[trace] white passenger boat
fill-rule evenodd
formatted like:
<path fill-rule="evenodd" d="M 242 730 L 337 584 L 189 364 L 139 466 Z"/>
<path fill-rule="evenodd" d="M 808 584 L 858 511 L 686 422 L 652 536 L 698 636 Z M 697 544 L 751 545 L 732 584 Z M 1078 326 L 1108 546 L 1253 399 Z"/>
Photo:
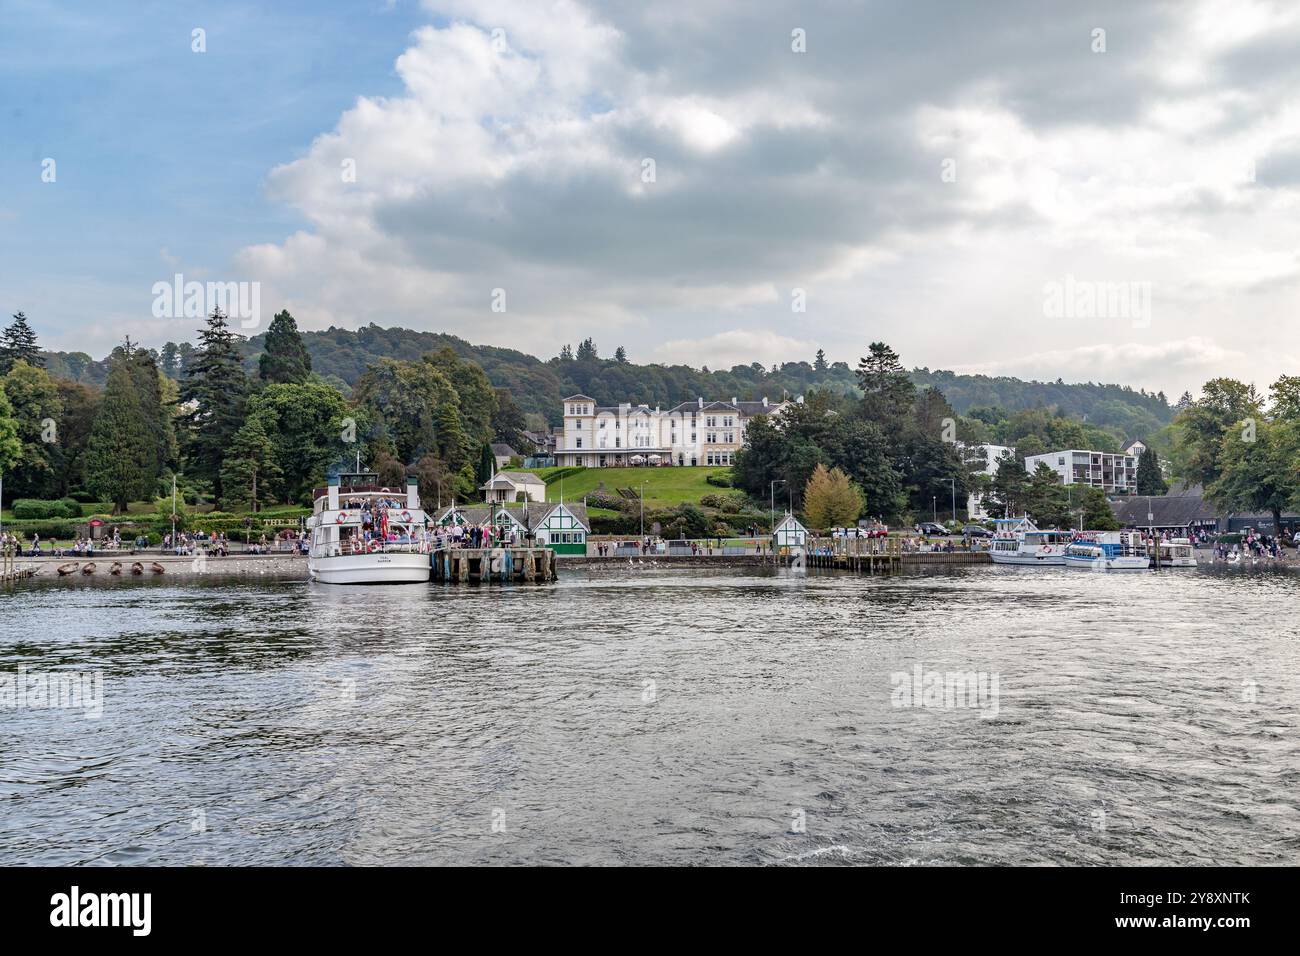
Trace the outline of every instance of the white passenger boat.
<path fill-rule="evenodd" d="M 1059 566 L 1064 564 L 1064 553 L 1073 536 L 1069 531 L 1032 529 L 1006 535 L 996 535 L 991 542 L 989 552 L 992 561 L 997 564 L 1048 566 Z"/>
<path fill-rule="evenodd" d="M 1079 532 L 1065 550 L 1064 563 L 1068 567 L 1099 571 L 1146 570 L 1150 568 L 1150 557 L 1141 535 L 1135 532 Z"/>
<path fill-rule="evenodd" d="M 377 475 L 356 474 L 330 477 L 325 494 L 317 496 L 308 526 L 312 536 L 307 566 L 312 580 L 328 584 L 421 583 L 430 581 L 431 564 L 426 515 L 421 508 L 415 478 L 408 478 L 405 493 L 377 486 Z"/>
<path fill-rule="evenodd" d="M 1157 559 L 1158 566 L 1162 568 L 1173 568 L 1198 567 L 1193 546 L 1188 538 L 1174 538 L 1169 540 L 1159 542 L 1156 547 Z"/>

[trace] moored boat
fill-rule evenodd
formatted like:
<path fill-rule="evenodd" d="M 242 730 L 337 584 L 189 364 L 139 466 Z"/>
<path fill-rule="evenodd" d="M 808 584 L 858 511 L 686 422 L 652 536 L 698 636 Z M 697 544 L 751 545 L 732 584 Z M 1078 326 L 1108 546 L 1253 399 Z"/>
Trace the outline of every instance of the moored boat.
<path fill-rule="evenodd" d="M 65 576 L 76 572 L 79 567 L 79 562 L 69 562 L 58 566 L 56 570 L 60 576 Z"/>
<path fill-rule="evenodd" d="M 989 554 L 995 564 L 1059 566 L 1064 564 L 1064 553 L 1073 536 L 1069 531 L 1032 529 L 1009 535 L 996 536 L 990 543 Z"/>
<path fill-rule="evenodd" d="M 1198 562 L 1192 545 L 1188 538 L 1174 538 L 1156 543 L 1156 550 L 1155 561 L 1160 568 L 1174 568 L 1197 567 Z"/>
<path fill-rule="evenodd" d="M 116 561 L 110 566 L 109 573 L 112 575 L 121 575 L 123 566 L 121 561 Z"/>
<path fill-rule="evenodd" d="M 1105 571 L 1145 570 L 1150 568 L 1150 556 L 1141 535 L 1135 532 L 1079 532 L 1065 550 L 1064 560 L 1065 566 L 1084 570 Z"/>
<path fill-rule="evenodd" d="M 405 494 L 378 486 L 376 474 L 351 474 L 330 477 L 324 494 L 317 495 L 308 527 L 312 537 L 307 564 L 312 581 L 330 584 L 428 583 L 432 569 L 426 532 L 427 516 L 421 508 L 416 479 L 408 476 Z"/>
<path fill-rule="evenodd" d="M 131 564 L 130 570 L 133 575 L 141 575 L 144 571 L 144 567 L 142 562 L 136 561 Z"/>
<path fill-rule="evenodd" d="M 164 573 L 165 569 L 161 564 L 157 562 L 152 562 L 150 568 L 151 571 L 156 574 L 160 574 Z"/>
<path fill-rule="evenodd" d="M 92 561 L 87 563 L 81 567 L 81 573 L 84 575 L 89 575 L 94 574 L 97 566 L 96 563 Z"/>

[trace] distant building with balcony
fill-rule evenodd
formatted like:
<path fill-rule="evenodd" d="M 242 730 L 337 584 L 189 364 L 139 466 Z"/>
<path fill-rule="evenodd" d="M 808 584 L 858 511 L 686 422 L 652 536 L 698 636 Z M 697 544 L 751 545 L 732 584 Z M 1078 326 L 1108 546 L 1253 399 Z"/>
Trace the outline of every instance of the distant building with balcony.
<path fill-rule="evenodd" d="M 1114 454 L 1085 450 L 1066 450 L 1025 457 L 1025 468 L 1031 475 L 1040 464 L 1045 464 L 1059 475 L 1064 484 L 1079 484 L 1102 489 L 1108 495 L 1132 495 L 1136 493 L 1137 457 L 1125 454 Z"/>
<path fill-rule="evenodd" d="M 564 427 L 557 439 L 556 465 L 595 467 L 644 466 L 731 466 L 736 453 L 743 447 L 746 426 L 756 415 L 779 415 L 790 402 L 771 403 L 767 398 L 757 401 L 706 402 L 702 397 L 667 409 L 626 403 L 615 406 L 598 406 L 591 397 L 579 394 L 564 399 Z"/>

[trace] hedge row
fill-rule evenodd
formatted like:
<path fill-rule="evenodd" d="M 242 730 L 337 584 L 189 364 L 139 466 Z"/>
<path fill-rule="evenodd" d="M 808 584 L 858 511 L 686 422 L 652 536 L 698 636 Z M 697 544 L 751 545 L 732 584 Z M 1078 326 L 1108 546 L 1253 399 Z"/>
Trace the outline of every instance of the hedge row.
<path fill-rule="evenodd" d="M 58 500 L 16 499 L 11 506 L 13 517 L 17 520 L 33 520 L 57 518 L 80 518 L 82 514 L 81 504 L 70 497 Z"/>

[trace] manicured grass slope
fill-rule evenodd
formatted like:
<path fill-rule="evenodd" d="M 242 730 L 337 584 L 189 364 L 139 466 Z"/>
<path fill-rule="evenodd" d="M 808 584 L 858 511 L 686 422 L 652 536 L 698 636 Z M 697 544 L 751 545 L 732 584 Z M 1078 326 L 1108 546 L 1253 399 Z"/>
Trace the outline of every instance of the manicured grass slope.
<path fill-rule="evenodd" d="M 586 495 L 598 491 L 615 496 L 618 488 L 630 488 L 638 492 L 641 482 L 645 482 L 644 496 L 647 507 L 670 507 L 684 502 L 697 503 L 703 495 L 711 493 L 726 493 L 728 489 L 711 485 L 705 480 L 709 474 L 724 475 L 729 474 L 730 468 L 685 467 L 634 468 L 536 469 L 535 473 L 547 483 L 547 501 L 559 501 L 562 489 L 565 500 L 579 501 Z M 548 476 L 562 470 L 566 472 L 562 480 L 548 480 Z"/>

